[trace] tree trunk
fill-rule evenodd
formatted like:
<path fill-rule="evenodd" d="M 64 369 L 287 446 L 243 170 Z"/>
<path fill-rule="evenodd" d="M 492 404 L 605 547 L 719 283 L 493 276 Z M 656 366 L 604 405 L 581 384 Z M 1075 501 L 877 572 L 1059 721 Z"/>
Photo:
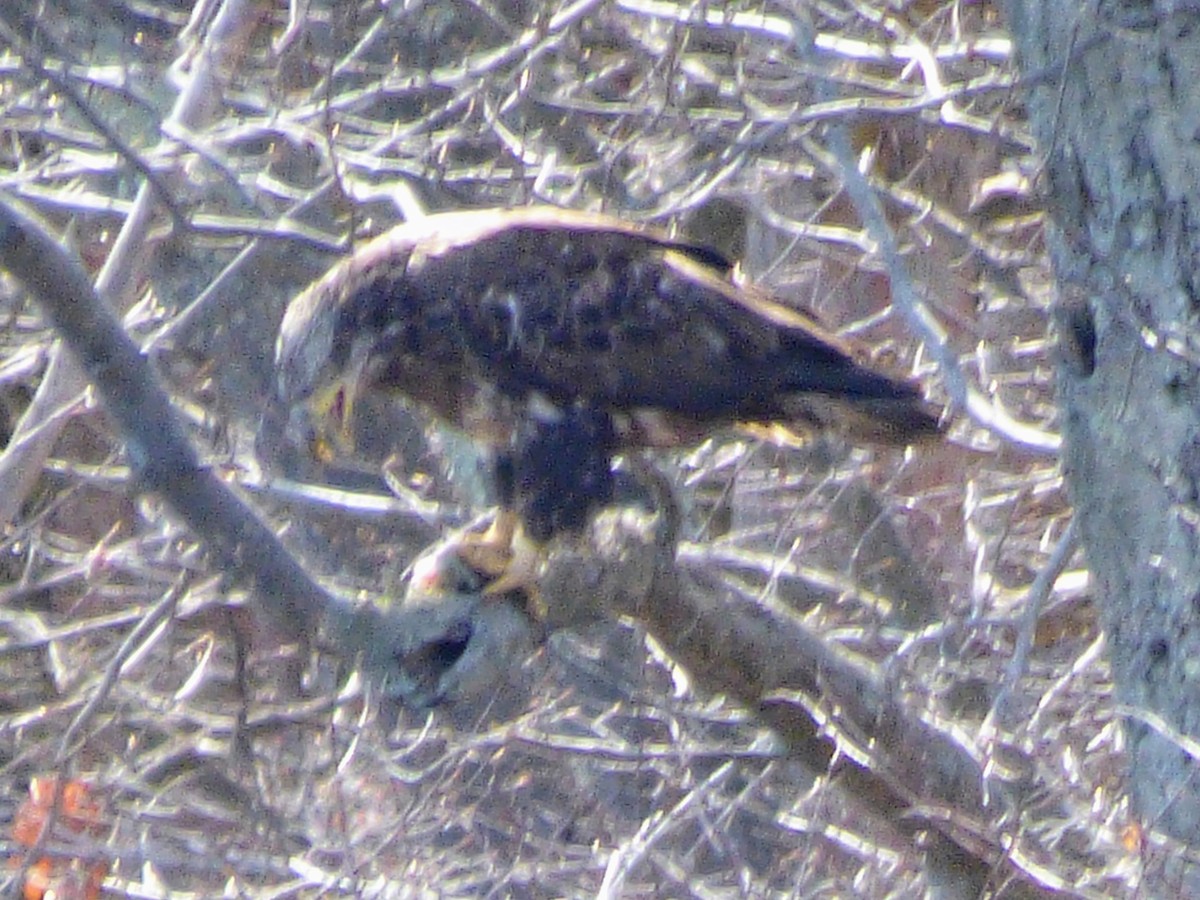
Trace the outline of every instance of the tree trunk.
<path fill-rule="evenodd" d="M 1044 184 L 1054 224 L 1049 239 L 1059 287 L 1058 321 L 1061 351 L 1058 374 L 1066 470 L 1085 548 L 1101 601 L 1118 701 L 1124 705 L 1134 811 L 1140 822 L 1194 848 L 1200 844 L 1200 785 L 1196 762 L 1179 737 L 1200 735 L 1200 338 L 1200 31 L 1195 11 L 1170 15 L 1153 10 L 1177 4 L 1136 2 L 1085 4 L 1055 0 L 1010 0 L 1009 21 L 1028 90 L 1031 117 L 1047 161 Z M 1200 884 L 1200 869 L 1177 853 L 1163 854 L 1173 868 L 1160 874 L 1194 892 Z"/>

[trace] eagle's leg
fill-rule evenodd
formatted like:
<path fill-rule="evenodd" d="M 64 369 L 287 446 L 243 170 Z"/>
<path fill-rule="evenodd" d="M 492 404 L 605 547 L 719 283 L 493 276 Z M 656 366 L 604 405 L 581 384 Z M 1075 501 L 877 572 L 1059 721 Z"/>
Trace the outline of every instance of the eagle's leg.
<path fill-rule="evenodd" d="M 484 595 L 500 597 L 518 591 L 527 599 L 527 610 L 537 622 L 544 622 L 548 613 L 548 608 L 537 585 L 543 560 L 543 546 L 531 541 L 519 523 L 509 546 L 508 562 L 483 588 Z M 486 570 L 476 569 L 482 573 Z"/>
<path fill-rule="evenodd" d="M 587 526 L 592 512 L 612 501 L 614 482 L 610 461 L 617 448 L 613 424 L 608 412 L 584 406 L 570 408 L 551 421 L 533 418 L 520 430 L 512 455 L 513 504 L 528 537 L 538 543 L 545 543 L 558 534 L 580 532 Z"/>
<path fill-rule="evenodd" d="M 511 571 L 521 525 L 515 506 L 515 460 L 511 453 L 504 451 L 496 453 L 491 462 L 490 468 L 498 503 L 496 514 L 486 531 L 477 534 L 467 533 L 460 542 L 456 553 L 466 566 L 483 577 L 487 593 L 498 594 L 527 587 L 515 579 L 504 577 Z"/>
<path fill-rule="evenodd" d="M 467 565 L 490 578 L 484 593 L 499 595 L 522 589 L 530 598 L 535 615 L 542 617 L 546 609 L 537 594 L 536 583 L 547 542 L 561 534 L 578 532 L 586 526 L 592 512 L 612 500 L 613 478 L 610 466 L 615 443 L 612 421 L 606 412 L 578 406 L 548 419 L 533 416 L 519 431 L 512 449 L 498 458 L 495 469 L 500 505 L 495 521 L 484 535 L 464 542 L 459 555 Z"/>
<path fill-rule="evenodd" d="M 514 510 L 502 504 L 486 531 L 477 534 L 469 533 L 463 536 L 460 543 L 460 558 L 472 569 L 490 578 L 495 578 L 508 569 L 512 560 L 514 543 L 517 538 L 520 523 Z"/>

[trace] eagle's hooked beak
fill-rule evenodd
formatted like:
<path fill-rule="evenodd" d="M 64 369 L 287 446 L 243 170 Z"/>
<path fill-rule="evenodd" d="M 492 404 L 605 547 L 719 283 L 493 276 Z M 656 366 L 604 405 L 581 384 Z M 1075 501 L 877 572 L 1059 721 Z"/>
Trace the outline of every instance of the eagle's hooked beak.
<path fill-rule="evenodd" d="M 348 377 L 340 378 L 314 395 L 310 402 L 311 417 L 316 427 L 311 435 L 309 448 L 313 456 L 321 462 L 328 463 L 353 451 L 354 447 L 353 420 L 354 408 L 358 387 L 357 373 L 348 373 Z"/>
<path fill-rule="evenodd" d="M 350 367 L 327 384 L 314 391 L 304 402 L 292 408 L 287 427 L 288 440 L 294 445 L 306 448 L 311 457 L 326 464 L 351 454 L 354 449 L 353 416 L 361 379 L 360 367 Z"/>

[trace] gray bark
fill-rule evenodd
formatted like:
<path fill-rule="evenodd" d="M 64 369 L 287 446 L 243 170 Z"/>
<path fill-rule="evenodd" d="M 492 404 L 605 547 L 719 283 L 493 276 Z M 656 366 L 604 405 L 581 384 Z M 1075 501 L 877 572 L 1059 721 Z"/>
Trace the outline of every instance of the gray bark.
<path fill-rule="evenodd" d="M 1124 705 L 1133 808 L 1141 823 L 1193 847 L 1200 841 L 1200 788 L 1196 760 L 1180 738 L 1200 734 L 1200 346 L 1196 328 L 1200 305 L 1200 90 L 1200 22 L 1195 11 L 1174 12 L 1181 4 L 1011 0 L 1008 16 L 1028 90 L 1031 117 L 1046 157 L 1045 184 L 1054 225 L 1049 240 L 1059 285 L 1059 386 L 1066 469 L 1084 545 L 1101 601 L 1118 700 Z M 1167 881 L 1196 890 L 1200 869 L 1171 853 Z"/>

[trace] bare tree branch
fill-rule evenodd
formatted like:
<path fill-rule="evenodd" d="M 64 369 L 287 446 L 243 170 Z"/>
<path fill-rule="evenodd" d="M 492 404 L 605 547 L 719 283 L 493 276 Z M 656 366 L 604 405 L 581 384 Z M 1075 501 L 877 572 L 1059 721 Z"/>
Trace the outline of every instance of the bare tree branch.
<path fill-rule="evenodd" d="M 426 612 L 397 610 L 387 615 L 373 606 L 355 607 L 329 595 L 314 583 L 268 528 L 200 461 L 178 422 L 148 362 L 95 293 L 80 263 L 65 252 L 41 225 L 9 203 L 0 203 L 0 263 L 34 295 L 104 400 L 105 407 L 123 434 L 135 484 L 162 496 L 187 525 L 206 542 L 220 567 L 248 585 L 275 626 L 294 640 L 307 641 L 321 630 L 347 658 L 362 653 L 366 667 L 385 681 L 405 678 L 400 665 L 411 643 L 424 637 L 412 628 L 429 617 Z M 465 602 L 442 610 L 438 628 L 450 628 L 445 619 L 470 622 L 476 604 Z"/>
<path fill-rule="evenodd" d="M 17 424 L 12 442 L 0 457 L 0 526 L 11 523 L 38 477 L 60 430 L 55 426 L 40 427 L 84 388 L 85 380 L 67 358 L 56 352 L 34 399 Z M 231 55 L 245 46 L 241 34 L 258 23 L 258 12 L 250 0 L 226 0 L 211 24 L 203 46 L 185 49 L 184 54 L 191 57 L 190 77 L 167 121 L 194 128 L 208 114 L 223 73 L 232 71 L 235 61 Z M 96 293 L 122 311 L 133 301 L 124 296 L 135 268 L 135 257 L 143 252 L 158 192 L 148 180 L 140 186 L 137 197 L 96 281 Z M 24 439 L 33 432 L 38 436 Z"/>
<path fill-rule="evenodd" d="M 710 692 L 727 694 L 751 710 L 787 742 L 790 753 L 818 772 L 834 767 L 841 785 L 875 809 L 889 810 L 915 830 L 931 825 L 961 851 L 933 850 L 932 867 L 972 865 L 983 882 L 995 866 L 1010 865 L 1033 890 L 1054 893 L 1071 889 L 1070 883 L 1042 870 L 1011 838 L 1012 819 L 1036 786 L 990 768 L 972 745 L 900 698 L 879 670 L 806 627 L 801 618 L 730 588 L 708 567 L 687 568 L 676 565 L 669 496 L 658 518 L 632 510 L 605 512 L 599 517 L 580 546 L 556 546 L 539 585 L 551 601 L 550 620 L 560 626 L 606 614 L 632 617 L 645 623 L 661 644 Z M 974 859 L 965 864 L 962 851 Z"/>

